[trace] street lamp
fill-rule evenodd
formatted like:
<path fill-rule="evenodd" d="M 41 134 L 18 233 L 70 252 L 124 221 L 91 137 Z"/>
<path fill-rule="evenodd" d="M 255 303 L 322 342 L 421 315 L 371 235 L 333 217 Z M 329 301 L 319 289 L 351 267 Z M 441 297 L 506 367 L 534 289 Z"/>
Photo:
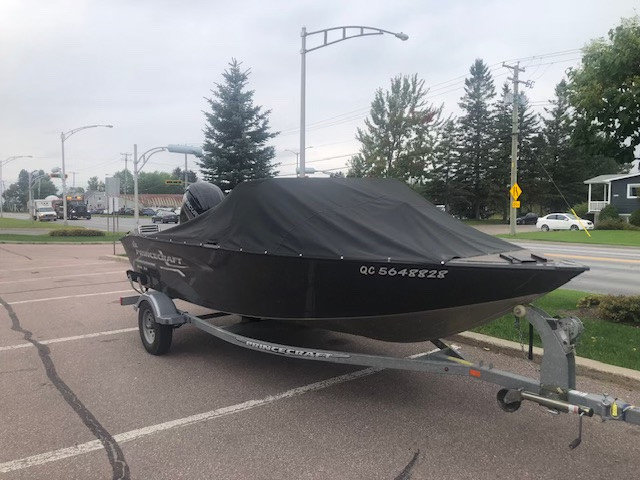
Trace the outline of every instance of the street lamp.
<path fill-rule="evenodd" d="M 300 152 L 289 149 L 285 149 L 285 151 L 292 153 L 294 153 L 296 156 L 296 175 L 297 175 L 299 167 L 299 154 Z M 313 148 L 313 146 L 309 146 L 305 148 L 305 150 L 308 149 Z"/>
<path fill-rule="evenodd" d="M 2 161 L 0 161 L 0 218 L 3 218 L 3 198 L 2 198 L 4 191 L 4 186 L 2 176 L 2 167 L 12 161 L 21 158 L 32 158 L 32 155 L 19 155 L 17 156 L 13 156 L 9 157 Z"/>
<path fill-rule="evenodd" d="M 311 32 L 307 32 L 305 27 L 302 28 L 301 35 L 302 40 L 301 57 L 301 95 L 300 128 L 300 160 L 299 175 L 304 177 L 305 173 L 305 105 L 306 67 L 306 53 L 349 39 L 366 36 L 389 34 L 405 42 L 410 37 L 402 32 L 397 33 L 382 29 L 373 27 L 359 26 L 340 26 Z M 306 37 L 317 34 L 323 34 L 323 43 L 315 47 L 306 49 Z M 328 37 L 329 32 L 342 30 L 342 36 L 334 40 L 329 41 Z"/>
<path fill-rule="evenodd" d="M 137 144 L 134 144 L 133 162 L 134 168 L 134 214 L 136 227 L 139 223 L 138 184 L 138 175 L 140 171 L 147 163 L 151 156 L 162 151 L 167 151 L 173 153 L 177 153 L 192 154 L 199 157 L 204 156 L 201 147 L 195 147 L 171 144 L 166 146 L 155 147 L 148 150 L 141 154 L 139 159 L 137 153 Z M 186 160 L 185 162 L 185 170 L 186 168 Z M 140 166 L 137 165 L 141 162 Z"/>
<path fill-rule="evenodd" d="M 47 178 L 48 176 L 47 174 L 43 174 L 33 178 L 33 174 L 39 171 L 36 170 L 28 172 L 28 206 L 29 214 L 30 218 L 34 216 L 36 221 L 37 217 L 35 206 L 33 204 L 33 199 L 32 188 L 36 181 L 40 181 L 43 178 Z"/>
<path fill-rule="evenodd" d="M 63 210 L 63 217 L 65 226 L 68 224 L 67 217 L 66 183 L 65 160 L 65 152 L 64 143 L 69 137 L 78 132 L 85 129 L 100 127 L 113 128 L 113 125 L 107 125 L 100 124 L 96 125 L 89 125 L 76 128 L 67 132 L 62 132 L 61 135 L 62 157 L 62 172 L 61 176 L 62 182 Z"/>

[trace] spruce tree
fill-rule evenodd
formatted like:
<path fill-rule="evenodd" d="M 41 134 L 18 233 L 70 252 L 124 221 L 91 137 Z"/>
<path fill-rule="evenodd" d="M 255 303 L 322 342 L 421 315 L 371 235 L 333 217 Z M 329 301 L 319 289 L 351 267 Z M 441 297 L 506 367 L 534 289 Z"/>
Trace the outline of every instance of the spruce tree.
<path fill-rule="evenodd" d="M 465 93 L 459 104 L 464 113 L 460 116 L 461 134 L 461 152 L 465 168 L 459 172 L 458 180 L 468 193 L 469 197 L 466 215 L 476 218 L 481 218 L 481 214 L 486 213 L 488 204 L 487 199 L 492 189 L 491 179 L 488 174 L 495 148 L 494 136 L 492 130 L 494 123 L 494 113 L 491 102 L 495 95 L 494 83 L 488 68 L 481 59 L 477 59 L 470 68 L 470 76 L 465 81 Z"/>
<path fill-rule="evenodd" d="M 253 91 L 247 89 L 250 70 L 241 71 L 241 64 L 236 59 L 232 59 L 227 70 L 222 73 L 224 82 L 216 85 L 211 98 L 206 99 L 210 107 L 211 112 L 204 112 L 207 122 L 204 130 L 205 138 L 203 149 L 204 156 L 199 164 L 205 180 L 215 184 L 225 191 L 231 190 L 242 181 L 272 177 L 277 174 L 271 162 L 275 155 L 274 146 L 267 146 L 268 140 L 276 136 L 278 132 L 270 133 L 268 117 L 270 110 L 263 111 L 261 106 L 253 106 Z"/>
<path fill-rule="evenodd" d="M 427 158 L 424 185 L 419 191 L 434 204 L 443 204 L 449 212 L 456 213 L 460 206 L 465 204 L 465 193 L 456 182 L 456 177 L 461 167 L 460 163 L 459 140 L 459 127 L 455 119 L 449 117 L 438 130 L 438 134 L 434 143 L 433 152 Z"/>
<path fill-rule="evenodd" d="M 545 211 L 564 211 L 567 207 L 561 195 L 548 178 L 547 173 L 571 205 L 585 201 L 586 188 L 583 182 L 590 174 L 585 167 L 586 156 L 580 155 L 574 143 L 575 119 L 569 101 L 568 83 L 564 79 L 554 87 L 556 98 L 550 101 L 552 108 L 544 108 L 548 116 L 543 119 L 543 127 L 544 149 L 539 159 L 547 172 L 542 172 L 546 181 L 540 199 Z"/>

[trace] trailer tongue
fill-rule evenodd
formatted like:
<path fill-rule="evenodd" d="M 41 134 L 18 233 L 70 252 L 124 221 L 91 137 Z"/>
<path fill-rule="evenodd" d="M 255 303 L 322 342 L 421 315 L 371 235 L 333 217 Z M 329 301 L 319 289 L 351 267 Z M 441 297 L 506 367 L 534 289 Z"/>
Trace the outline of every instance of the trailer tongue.
<path fill-rule="evenodd" d="M 613 420 L 640 425 L 640 408 L 633 406 L 622 400 L 608 396 L 588 393 L 576 390 L 575 343 L 583 331 L 582 322 L 576 318 L 555 319 L 534 306 L 516 306 L 513 314 L 518 318 L 526 318 L 540 335 L 544 352 L 538 380 L 495 368 L 482 362 L 475 363 L 464 358 L 459 352 L 440 340 L 431 340 L 438 349 L 426 355 L 404 358 L 317 349 L 273 343 L 249 336 L 253 323 L 241 322 L 226 326 L 215 326 L 210 320 L 228 315 L 220 312 L 202 316 L 195 316 L 177 309 L 172 299 L 160 292 L 140 290 L 141 295 L 121 298 L 120 305 L 133 305 L 138 312 L 140 336 L 144 347 L 150 354 L 161 355 L 169 351 L 174 329 L 186 324 L 190 324 L 222 340 L 244 348 L 271 354 L 325 362 L 391 369 L 418 371 L 448 375 L 466 376 L 503 387 L 497 394 L 498 405 L 506 412 L 515 412 L 524 400 L 536 403 L 555 413 L 563 412 L 577 415 L 579 420 L 578 437 L 570 443 L 569 448 L 576 448 L 581 442 L 583 417 L 596 415 L 605 420 Z"/>

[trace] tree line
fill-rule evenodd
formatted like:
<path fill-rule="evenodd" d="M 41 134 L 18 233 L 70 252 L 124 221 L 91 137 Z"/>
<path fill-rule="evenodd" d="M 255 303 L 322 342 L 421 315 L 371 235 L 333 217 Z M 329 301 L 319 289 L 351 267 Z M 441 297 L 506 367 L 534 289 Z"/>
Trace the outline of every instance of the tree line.
<path fill-rule="evenodd" d="M 581 65 L 573 69 L 556 85 L 554 95 L 542 115 L 533 112 L 525 92 L 514 98 L 510 82 L 496 87 L 489 68 L 481 58 L 471 65 L 459 103 L 461 114 L 457 117 L 443 115 L 444 107 L 428 103 L 426 82 L 415 75 L 400 75 L 392 79 L 389 90 L 378 89 L 371 104 L 370 114 L 355 135 L 361 146 L 359 153 L 348 161 L 348 177 L 394 177 L 406 182 L 435 204 L 444 204 L 451 213 L 471 218 L 481 218 L 497 214 L 506 219 L 509 208 L 513 101 L 518 103 L 518 182 L 524 192 L 521 198 L 522 209 L 543 212 L 558 210 L 586 200 L 585 179 L 601 174 L 617 173 L 628 169 L 640 139 L 640 22 L 637 16 L 623 21 L 610 31 L 607 38 L 594 40 L 584 48 Z M 205 112 L 203 156 L 198 162 L 203 179 L 229 191 L 242 181 L 276 176 L 275 149 L 267 143 L 279 133 L 270 131 L 269 111 L 253 103 L 253 90 L 248 89 L 249 69 L 242 69 L 242 63 L 233 58 L 207 100 L 209 110 Z M 178 168 L 172 172 L 140 172 L 138 190 L 142 193 L 181 193 L 184 186 L 166 185 L 166 179 L 182 179 L 185 173 Z M 21 171 L 19 182 L 3 192 L 4 199 L 17 199 L 26 192 L 26 171 Z M 115 173 L 121 180 L 121 193 L 133 192 L 133 179 L 129 170 Z M 91 177 L 88 190 L 101 191 L 105 185 L 96 177 Z M 196 173 L 188 171 L 189 183 L 197 180 Z"/>

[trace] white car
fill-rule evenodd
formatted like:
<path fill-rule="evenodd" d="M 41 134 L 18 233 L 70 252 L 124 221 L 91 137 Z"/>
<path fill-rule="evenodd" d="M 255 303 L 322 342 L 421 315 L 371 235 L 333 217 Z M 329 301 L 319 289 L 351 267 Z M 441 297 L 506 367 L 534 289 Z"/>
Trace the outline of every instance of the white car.
<path fill-rule="evenodd" d="M 594 228 L 594 224 L 589 220 L 581 219 L 569 213 L 552 213 L 537 219 L 536 227 L 543 231 L 556 230 L 579 230 L 583 228 L 582 224 L 586 229 L 590 230 Z"/>

